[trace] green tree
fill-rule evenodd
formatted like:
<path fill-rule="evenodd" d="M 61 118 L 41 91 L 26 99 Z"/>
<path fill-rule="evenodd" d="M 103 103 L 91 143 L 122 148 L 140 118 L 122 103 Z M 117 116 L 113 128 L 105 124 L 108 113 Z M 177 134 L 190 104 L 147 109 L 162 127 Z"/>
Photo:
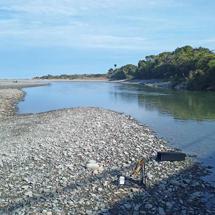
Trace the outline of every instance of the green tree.
<path fill-rule="evenodd" d="M 110 79 L 131 79 L 135 78 L 144 79 L 162 79 L 171 81 L 173 84 L 173 86 L 183 83 L 188 86 L 189 90 L 201 90 L 214 89 L 215 71 L 215 54 L 211 51 L 209 49 L 200 47 L 198 48 L 193 48 L 190 46 L 183 46 L 185 47 L 178 48 L 172 52 L 164 52 L 157 55 L 150 55 L 139 61 L 137 66 L 130 64 L 117 68 L 114 64 L 115 69 L 107 72 Z"/>

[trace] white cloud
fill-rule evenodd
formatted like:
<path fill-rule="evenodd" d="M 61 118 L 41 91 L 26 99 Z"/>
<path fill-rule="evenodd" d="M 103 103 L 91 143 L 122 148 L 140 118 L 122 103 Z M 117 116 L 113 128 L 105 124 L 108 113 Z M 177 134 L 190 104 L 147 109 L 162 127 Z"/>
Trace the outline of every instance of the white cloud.
<path fill-rule="evenodd" d="M 185 23 L 178 22 L 163 17 L 150 15 L 148 11 L 160 10 L 160 8 L 179 7 L 184 5 L 187 1 L 165 0 L 77 0 L 0 0 L 0 8 L 10 15 L 10 18 L 0 19 L 0 40 L 4 45 L 4 41 L 17 42 L 22 45 L 31 46 L 48 46 L 83 47 L 112 49 L 145 50 L 154 49 L 162 45 L 158 40 L 162 41 L 162 36 L 158 34 L 163 31 L 167 32 L 180 27 L 186 28 Z"/>
<path fill-rule="evenodd" d="M 141 37 L 133 36 L 117 36 L 101 34 L 100 35 L 88 34 L 79 31 L 77 34 L 76 30 L 77 24 L 72 26 L 65 26 L 47 27 L 35 29 L 30 29 L 20 30 L 20 28 L 14 29 L 2 28 L 0 34 L 0 38 L 7 38 L 8 35 L 16 37 L 16 41 L 19 41 L 19 44 L 25 45 L 33 47 L 38 46 L 47 47 L 51 46 L 58 47 L 66 47 L 89 48 L 112 49 L 143 50 L 155 48 L 152 43 L 145 38 Z"/>
<path fill-rule="evenodd" d="M 0 3 L 0 8 L 8 10 L 14 12 L 14 11 L 33 15 L 37 14 L 50 15 L 50 16 L 55 15 L 61 15 L 65 16 L 76 15 L 88 11 L 95 12 L 100 10 L 104 13 L 106 13 L 108 9 L 117 11 L 119 10 L 135 8 L 138 9 L 142 8 L 143 9 L 150 7 L 168 7 L 179 6 L 183 4 L 175 0 L 132 0 L 134 1 L 128 0 L 71 0 L 17 0 L 6 0 L 1 2 Z"/>
<path fill-rule="evenodd" d="M 146 38 L 140 37 L 134 37 L 136 36 L 130 37 L 122 36 L 102 35 L 85 35 L 82 38 L 82 40 L 87 46 L 91 47 L 116 49 L 127 49 L 132 50 L 132 49 L 136 50 L 140 49 L 150 49 L 152 44 L 148 44 L 150 43 Z"/>

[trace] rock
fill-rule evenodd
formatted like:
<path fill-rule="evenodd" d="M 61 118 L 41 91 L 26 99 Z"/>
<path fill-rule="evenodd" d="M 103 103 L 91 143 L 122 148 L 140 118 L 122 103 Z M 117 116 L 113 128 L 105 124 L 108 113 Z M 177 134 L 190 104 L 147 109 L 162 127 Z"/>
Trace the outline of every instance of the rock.
<path fill-rule="evenodd" d="M 158 210 L 159 214 L 160 215 L 165 215 L 166 214 L 163 208 L 161 207 L 160 206 Z"/>
<path fill-rule="evenodd" d="M 67 168 L 71 170 L 73 170 L 74 166 L 72 164 L 68 164 L 70 165 L 67 165 Z"/>
<path fill-rule="evenodd" d="M 89 215 L 93 215 L 93 211 L 91 210 L 86 210 L 86 214 Z"/>
<path fill-rule="evenodd" d="M 183 206 L 184 203 L 182 199 L 179 199 L 180 204 L 182 204 Z"/>
<path fill-rule="evenodd" d="M 196 198 L 198 198 L 202 196 L 202 193 L 200 192 L 196 192 L 192 194 L 191 195 L 190 199 L 192 200 Z"/>
<path fill-rule="evenodd" d="M 147 203 L 145 206 L 147 209 L 151 209 L 153 207 L 152 204 Z"/>
<path fill-rule="evenodd" d="M 127 209 L 129 209 L 133 206 L 129 203 L 127 203 L 122 206 L 125 207 Z"/>
<path fill-rule="evenodd" d="M 23 187 L 22 185 L 22 189 L 26 190 L 30 187 L 28 185 L 24 185 Z"/>
<path fill-rule="evenodd" d="M 131 191 L 134 192 L 139 192 L 141 190 L 138 188 L 131 188 Z"/>
<path fill-rule="evenodd" d="M 47 214 L 47 210 L 43 210 L 42 212 L 44 215 Z"/>
<path fill-rule="evenodd" d="M 3 167 L 4 166 L 2 160 L 0 158 L 0 167 Z"/>
<path fill-rule="evenodd" d="M 100 192 L 104 190 L 102 188 L 98 188 L 99 193 Z"/>
<path fill-rule="evenodd" d="M 150 173 L 147 173 L 147 177 L 150 181 L 153 177 L 154 176 Z"/>
<path fill-rule="evenodd" d="M 96 175 L 100 173 L 99 172 L 98 170 L 94 170 L 93 173 L 94 174 Z"/>
<path fill-rule="evenodd" d="M 97 161 L 91 160 L 87 163 L 86 167 L 89 169 L 95 170 L 99 170 L 100 167 L 98 163 L 95 162 Z"/>
<path fill-rule="evenodd" d="M 107 209 L 102 209 L 99 214 L 104 215 L 109 215 L 109 210 Z"/>
<path fill-rule="evenodd" d="M 98 170 L 100 174 L 101 173 L 104 171 L 104 167 L 103 166 L 99 166 Z"/>
<path fill-rule="evenodd" d="M 172 202 L 166 202 L 166 207 L 170 210 L 172 208 L 173 204 Z"/>
<path fill-rule="evenodd" d="M 106 181 L 103 183 L 103 187 L 104 185 L 105 187 L 109 185 L 107 184 L 110 182 Z"/>
<path fill-rule="evenodd" d="M 89 160 L 88 163 L 96 164 L 97 162 L 94 160 Z"/>
<path fill-rule="evenodd" d="M 29 191 L 25 193 L 25 196 L 28 197 L 33 197 L 33 195 L 32 191 Z"/>
<path fill-rule="evenodd" d="M 178 186 L 182 184 L 180 182 L 176 180 L 172 180 L 171 183 L 176 186 Z"/>

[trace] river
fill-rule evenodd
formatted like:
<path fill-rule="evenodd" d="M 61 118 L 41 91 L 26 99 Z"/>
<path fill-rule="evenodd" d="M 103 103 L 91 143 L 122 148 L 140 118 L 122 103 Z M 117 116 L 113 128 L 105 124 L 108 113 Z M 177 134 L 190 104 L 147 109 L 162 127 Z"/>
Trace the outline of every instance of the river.
<path fill-rule="evenodd" d="M 26 95 L 25 100 L 18 103 L 18 113 L 35 113 L 42 112 L 64 108 L 89 106 L 92 107 L 100 107 L 116 111 L 125 113 L 130 115 L 143 124 L 148 126 L 154 130 L 158 136 L 168 141 L 171 146 L 182 149 L 185 152 L 193 155 L 197 155 L 197 160 L 201 161 L 205 165 L 213 167 L 213 173 L 206 178 L 211 182 L 215 183 L 215 99 L 215 93 L 211 92 L 198 92 L 178 91 L 159 89 L 147 88 L 140 85 L 136 85 L 104 82 L 94 82 L 54 82 L 50 85 L 32 88 L 25 88 Z"/>

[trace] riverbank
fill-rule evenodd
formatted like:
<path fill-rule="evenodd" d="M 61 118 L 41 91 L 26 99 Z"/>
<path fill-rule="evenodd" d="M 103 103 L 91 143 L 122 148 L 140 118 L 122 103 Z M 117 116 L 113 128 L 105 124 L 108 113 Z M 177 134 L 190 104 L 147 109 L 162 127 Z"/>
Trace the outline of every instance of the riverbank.
<path fill-rule="evenodd" d="M 43 86 L 48 84 L 50 83 L 46 81 L 26 80 L 17 80 L 13 79 L 15 80 L 0 80 L 0 120 L 6 117 L 10 116 L 14 116 L 16 113 L 16 104 L 24 97 L 24 93 L 21 89 L 26 87 L 30 87 Z"/>
<path fill-rule="evenodd" d="M 201 176 L 206 175 L 209 171 L 192 162 L 192 158 L 187 157 L 186 161 L 173 163 L 167 162 L 158 163 L 153 159 L 147 164 L 147 190 L 137 185 L 134 181 L 126 180 L 126 185 L 119 188 L 117 184 L 118 175 L 124 175 L 129 177 L 137 160 L 143 157 L 148 158 L 154 158 L 158 151 L 173 150 L 162 140 L 157 138 L 149 128 L 141 125 L 128 116 L 107 110 L 95 108 L 75 108 L 30 115 L 15 115 L 7 117 L 0 121 L 0 170 L 1 174 L 0 181 L 0 214 L 48 214 L 170 214 L 211 214 L 215 213 L 214 202 L 215 189 L 202 180 Z M 15 96 L 20 91 L 16 89 L 3 89 L 2 94 L 7 95 L 15 100 L 20 98 Z M 95 160 L 99 167 L 92 171 L 86 167 L 89 160 Z"/>
<path fill-rule="evenodd" d="M 106 79 L 96 79 L 90 78 L 92 79 L 48 79 L 45 81 L 54 82 L 107 82 L 110 80 Z M 44 80 L 42 79 L 37 79 L 42 81 Z"/>
<path fill-rule="evenodd" d="M 130 80 L 124 79 L 126 80 L 117 80 L 109 81 L 115 83 L 129 84 L 133 84 L 142 85 L 148 87 L 155 88 L 172 89 L 172 83 L 169 81 L 164 81 L 157 79 L 152 79 L 146 80 L 136 79 Z"/>
<path fill-rule="evenodd" d="M 51 82 L 47 80 L 40 80 L 24 79 L 0 79 L 0 89 L 21 89 L 27 87 L 32 87 L 48 85 Z"/>

